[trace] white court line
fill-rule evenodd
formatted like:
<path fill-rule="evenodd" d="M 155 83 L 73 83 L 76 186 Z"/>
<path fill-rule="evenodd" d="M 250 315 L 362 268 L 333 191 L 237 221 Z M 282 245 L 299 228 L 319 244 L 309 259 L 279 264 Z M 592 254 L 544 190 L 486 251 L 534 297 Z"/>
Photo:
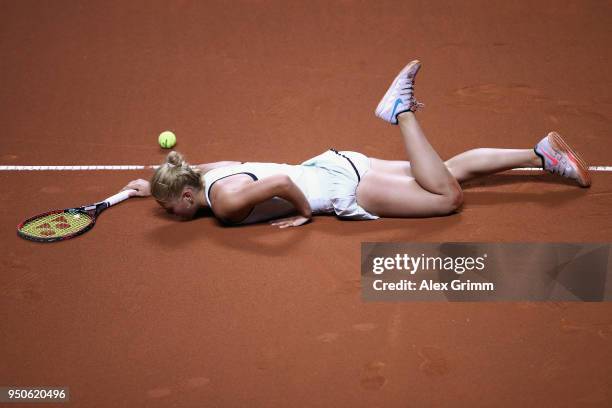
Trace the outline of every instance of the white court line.
<path fill-rule="evenodd" d="M 0 171 L 96 171 L 117 170 L 121 171 L 126 170 L 131 170 L 154 169 L 160 166 L 128 165 L 51 165 L 47 166 L 31 165 L 0 165 Z"/>
<path fill-rule="evenodd" d="M 151 169 L 155 169 L 159 167 L 158 165 L 51 165 L 47 166 L 33 165 L 0 165 L 0 171 L 102 171 L 110 170 L 113 171 L 136 170 Z M 595 172 L 612 172 L 612 166 L 603 166 L 590 166 L 588 170 Z M 542 168 L 516 168 L 512 171 L 542 171 Z"/>
<path fill-rule="evenodd" d="M 590 166 L 588 171 L 601 172 L 612 172 L 612 166 Z M 540 168 L 516 168 L 511 170 L 515 171 L 542 171 L 542 169 Z"/>

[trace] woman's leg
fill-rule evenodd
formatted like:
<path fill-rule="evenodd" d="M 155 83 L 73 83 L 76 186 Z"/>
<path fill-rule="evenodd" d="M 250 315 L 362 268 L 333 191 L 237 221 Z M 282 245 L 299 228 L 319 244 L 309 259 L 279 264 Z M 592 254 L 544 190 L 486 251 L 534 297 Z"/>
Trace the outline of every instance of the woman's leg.
<path fill-rule="evenodd" d="M 449 214 L 462 205 L 463 197 L 460 185 L 428 141 L 419 125 L 413 112 L 404 112 L 397 116 L 398 121 L 410 164 L 411 177 L 403 174 L 392 174 L 379 171 L 373 168 L 365 174 L 358 186 L 356 194 L 358 204 L 371 213 L 384 217 L 423 217 Z"/>
<path fill-rule="evenodd" d="M 397 116 L 404 144 L 411 167 L 412 175 L 423 188 L 431 193 L 443 195 L 452 195 L 461 189 L 456 179 L 431 145 L 422 130 L 413 112 L 404 112 Z"/>
<path fill-rule="evenodd" d="M 462 203 L 462 194 L 459 189 L 454 195 L 443 195 L 431 193 L 419 185 L 415 178 L 402 175 L 390 174 L 370 169 L 361 179 L 356 192 L 357 203 L 367 211 L 381 217 L 426 217 L 447 215 L 458 209 Z"/>
<path fill-rule="evenodd" d="M 446 161 L 445 164 L 451 173 L 460 183 L 476 177 L 488 175 L 514 168 L 520 168 L 533 167 L 542 168 L 542 162 L 532 149 L 511 149 L 489 148 L 477 148 L 461 153 Z M 409 176 L 414 177 L 410 161 L 387 160 L 371 158 L 371 165 L 374 170 L 390 174 Z"/>
<path fill-rule="evenodd" d="M 474 178 L 512 169 L 515 168 L 542 167 L 542 161 L 535 153 L 533 149 L 506 149 L 484 148 L 477 148 L 462 153 L 446 161 L 446 165 L 459 182 L 467 181 Z"/>

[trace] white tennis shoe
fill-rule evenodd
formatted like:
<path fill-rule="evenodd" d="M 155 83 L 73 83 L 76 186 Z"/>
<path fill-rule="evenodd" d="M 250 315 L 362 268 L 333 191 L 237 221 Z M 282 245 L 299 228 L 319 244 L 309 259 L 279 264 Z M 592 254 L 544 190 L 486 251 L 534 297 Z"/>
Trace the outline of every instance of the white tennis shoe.
<path fill-rule="evenodd" d="M 404 67 L 396 77 L 386 93 L 378 105 L 375 111 L 376 116 L 394 125 L 398 125 L 397 115 L 404 112 L 409 111 L 415 112 L 419 108 L 424 107 L 424 105 L 416 100 L 414 96 L 414 84 L 415 78 L 421 66 L 420 61 L 414 60 Z"/>
<path fill-rule="evenodd" d="M 577 181 L 580 186 L 585 187 L 589 187 L 591 183 L 588 167 L 584 160 L 565 142 L 557 132 L 551 132 L 539 142 L 538 142 L 534 149 L 535 152 L 542 160 L 543 169 L 551 173 L 560 175 Z"/>

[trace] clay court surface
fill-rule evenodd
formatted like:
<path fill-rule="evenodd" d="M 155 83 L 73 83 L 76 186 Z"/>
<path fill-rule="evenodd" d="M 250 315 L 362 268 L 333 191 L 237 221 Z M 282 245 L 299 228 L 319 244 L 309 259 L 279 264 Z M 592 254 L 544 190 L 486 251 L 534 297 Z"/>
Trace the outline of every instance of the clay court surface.
<path fill-rule="evenodd" d="M 608 242 L 612 235 L 612 173 L 595 172 L 590 190 L 540 172 L 509 172 L 465 184 L 465 206 L 460 213 L 443 218 L 341 221 L 332 216 L 321 216 L 305 226 L 280 230 L 266 224 L 224 229 L 212 217 L 177 223 L 150 199 L 131 199 L 103 213 L 93 231 L 64 243 L 38 244 L 17 238 L 14 227 L 24 218 L 43 211 L 92 203 L 114 194 L 131 179 L 150 177 L 150 171 L 78 171 L 68 172 L 2 171 L 0 310 L 0 385 L 53 385 L 70 387 L 72 407 L 408 407 L 505 406 L 608 407 L 612 405 L 612 305 L 605 303 L 364 303 L 360 291 L 360 242 Z M 557 130 L 593 165 L 612 165 L 611 2 L 600 1 L 519 1 L 503 2 L 475 1 L 331 1 L 111 1 L 1 1 L 0 55 L 2 143 L 0 147 L 0 165 L 87 165 L 158 164 L 166 153 L 156 145 L 157 133 L 170 128 L 178 135 L 178 148 L 193 164 L 225 160 L 299 163 L 330 148 L 359 151 L 371 157 L 405 160 L 399 130 L 375 118 L 373 110 L 396 73 L 413 57 L 424 62 L 415 91 L 427 107 L 418 113 L 421 124 L 443 159 L 473 147 L 529 148 L 550 130 Z"/>

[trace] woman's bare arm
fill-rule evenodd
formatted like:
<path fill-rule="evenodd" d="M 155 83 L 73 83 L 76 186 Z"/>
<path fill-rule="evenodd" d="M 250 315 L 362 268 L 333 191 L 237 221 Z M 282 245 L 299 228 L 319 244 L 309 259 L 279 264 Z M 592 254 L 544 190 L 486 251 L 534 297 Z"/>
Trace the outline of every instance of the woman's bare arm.
<path fill-rule="evenodd" d="M 217 192 L 213 206 L 217 215 L 232 222 L 238 222 L 248 215 L 254 206 L 271 198 L 276 196 L 284 199 L 292 203 L 301 216 L 311 219 L 312 211 L 310 205 L 304 194 L 291 179 L 289 176 L 280 174 L 260 180 L 248 184 L 238 189 L 230 188 L 220 188 Z"/>

